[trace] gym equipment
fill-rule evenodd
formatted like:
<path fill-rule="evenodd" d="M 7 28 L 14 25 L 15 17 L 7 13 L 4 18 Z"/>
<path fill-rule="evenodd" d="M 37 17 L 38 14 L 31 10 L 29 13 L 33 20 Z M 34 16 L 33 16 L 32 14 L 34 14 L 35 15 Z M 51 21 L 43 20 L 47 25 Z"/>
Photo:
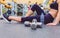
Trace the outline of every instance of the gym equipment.
<path fill-rule="evenodd" d="M 2 4 L 0 4 L 0 20 L 3 20 L 2 9 Z"/>
<path fill-rule="evenodd" d="M 0 4 L 1 4 L 5 5 L 6 3 L 6 1 L 4 0 L 0 0 Z"/>
<path fill-rule="evenodd" d="M 43 12 L 40 16 L 40 22 L 44 23 L 44 15 Z"/>
<path fill-rule="evenodd" d="M 33 19 L 32 22 L 26 21 L 25 20 L 24 25 L 27 27 L 31 27 L 32 30 L 36 30 L 38 28 L 42 28 L 42 23 L 41 22 L 37 22 L 37 20 L 35 19 Z"/>
<path fill-rule="evenodd" d="M 32 30 L 36 30 L 38 28 L 42 28 L 42 23 L 38 22 L 37 23 L 33 22 L 30 24 L 30 26 Z"/>
<path fill-rule="evenodd" d="M 25 21 L 24 24 L 26 27 L 30 27 L 30 22 L 29 21 Z"/>
<path fill-rule="evenodd" d="M 11 10 L 12 6 L 8 5 L 5 0 L 0 0 L 0 20 L 4 19 L 3 18 L 2 11 L 3 4 L 6 8 L 10 8 Z"/>
<path fill-rule="evenodd" d="M 8 5 L 5 0 L 1 0 L 0 3 L 1 4 L 5 5 L 6 8 L 12 8 L 12 6 Z"/>
<path fill-rule="evenodd" d="M 6 9 L 7 8 L 10 8 L 11 10 L 12 6 L 5 4 Z"/>

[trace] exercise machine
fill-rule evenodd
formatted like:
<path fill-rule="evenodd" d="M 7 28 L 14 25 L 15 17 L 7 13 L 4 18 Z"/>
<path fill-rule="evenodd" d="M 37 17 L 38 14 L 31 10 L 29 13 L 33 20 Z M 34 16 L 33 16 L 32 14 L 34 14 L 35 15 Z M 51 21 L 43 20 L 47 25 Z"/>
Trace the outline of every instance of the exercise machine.
<path fill-rule="evenodd" d="M 3 19 L 3 15 L 2 10 L 3 4 L 5 8 L 9 8 L 9 9 L 13 7 L 11 6 L 9 6 L 6 2 L 5 0 L 0 0 L 0 19 Z"/>

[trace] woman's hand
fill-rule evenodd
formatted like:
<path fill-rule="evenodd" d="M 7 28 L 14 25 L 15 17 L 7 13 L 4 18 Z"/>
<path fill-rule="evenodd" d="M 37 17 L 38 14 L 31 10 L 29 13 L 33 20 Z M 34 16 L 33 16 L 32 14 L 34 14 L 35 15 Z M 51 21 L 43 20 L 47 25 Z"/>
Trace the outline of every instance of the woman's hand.
<path fill-rule="evenodd" d="M 49 23 L 45 25 L 52 26 L 58 25 L 55 23 Z"/>

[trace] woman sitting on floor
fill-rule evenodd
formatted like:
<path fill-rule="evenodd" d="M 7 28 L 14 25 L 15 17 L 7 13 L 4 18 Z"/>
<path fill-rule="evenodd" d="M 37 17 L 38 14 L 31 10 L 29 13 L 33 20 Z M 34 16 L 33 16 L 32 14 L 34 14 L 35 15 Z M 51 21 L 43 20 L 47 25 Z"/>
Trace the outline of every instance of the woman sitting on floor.
<path fill-rule="evenodd" d="M 34 19 L 37 19 L 38 22 L 40 22 L 40 17 L 41 13 L 45 14 L 43 10 L 37 5 L 35 4 L 31 9 L 31 11 L 30 9 L 26 15 L 26 17 L 17 17 L 6 15 L 6 13 L 2 15 L 9 21 L 14 20 L 18 22 L 31 21 Z M 59 23 L 60 19 L 60 0 L 57 0 L 51 4 L 50 7 L 51 8 L 48 14 L 44 15 L 44 24 L 51 25 L 57 25 Z M 37 13 L 37 15 L 35 16 L 31 16 L 31 15 L 35 10 Z"/>

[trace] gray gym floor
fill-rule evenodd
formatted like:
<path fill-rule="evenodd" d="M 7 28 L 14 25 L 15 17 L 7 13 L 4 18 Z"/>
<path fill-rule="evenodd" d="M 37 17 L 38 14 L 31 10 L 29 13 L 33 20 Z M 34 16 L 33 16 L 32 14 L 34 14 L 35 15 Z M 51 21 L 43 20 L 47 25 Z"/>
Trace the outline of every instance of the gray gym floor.
<path fill-rule="evenodd" d="M 25 27 L 23 23 L 22 25 L 20 22 L 20 24 L 14 21 L 13 21 L 10 23 L 7 22 L 3 20 L 0 20 L 0 38 L 60 38 L 60 26 L 59 25 L 55 26 L 45 26 L 47 25 L 43 26 L 44 27 L 40 29 L 40 28 L 36 30 L 31 30 L 31 28 L 29 27 Z"/>

